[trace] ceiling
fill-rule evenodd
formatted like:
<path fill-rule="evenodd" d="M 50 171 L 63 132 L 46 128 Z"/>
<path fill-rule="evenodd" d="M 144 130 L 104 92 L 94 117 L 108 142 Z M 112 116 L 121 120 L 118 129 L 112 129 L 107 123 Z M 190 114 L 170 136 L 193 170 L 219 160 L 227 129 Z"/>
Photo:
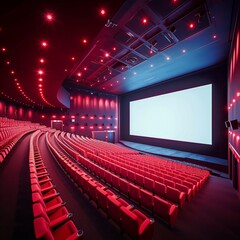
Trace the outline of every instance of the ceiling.
<path fill-rule="evenodd" d="M 227 59 L 237 10 L 237 1 L 231 0 L 127 0 L 101 1 L 57 0 L 45 1 L 47 0 L 29 1 L 25 0 L 18 3 L 9 1 L 0 10 L 0 98 L 9 100 L 26 106 L 57 107 L 65 107 L 58 98 L 59 90 L 63 87 L 70 92 L 81 89 L 107 92 L 113 94 L 122 94 L 210 66 Z"/>

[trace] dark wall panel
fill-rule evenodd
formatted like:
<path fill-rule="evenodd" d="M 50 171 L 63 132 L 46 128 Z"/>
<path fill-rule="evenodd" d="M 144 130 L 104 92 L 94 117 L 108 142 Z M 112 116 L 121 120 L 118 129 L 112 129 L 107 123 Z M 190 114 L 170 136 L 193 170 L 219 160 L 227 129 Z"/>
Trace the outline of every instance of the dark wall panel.
<path fill-rule="evenodd" d="M 166 82 L 147 88 L 124 95 L 120 96 L 120 139 L 130 141 L 153 145 L 169 148 L 185 151 L 208 155 L 227 159 L 227 131 L 224 123 L 227 118 L 227 111 L 226 107 L 227 103 L 227 63 L 225 62 L 216 66 L 184 76 L 170 80 Z M 212 83 L 213 95 L 213 100 L 212 98 L 213 105 L 212 110 L 213 144 L 211 145 L 199 144 L 160 139 L 132 136 L 129 135 L 129 103 L 130 101 L 159 95 L 182 90 L 203 85 Z"/>

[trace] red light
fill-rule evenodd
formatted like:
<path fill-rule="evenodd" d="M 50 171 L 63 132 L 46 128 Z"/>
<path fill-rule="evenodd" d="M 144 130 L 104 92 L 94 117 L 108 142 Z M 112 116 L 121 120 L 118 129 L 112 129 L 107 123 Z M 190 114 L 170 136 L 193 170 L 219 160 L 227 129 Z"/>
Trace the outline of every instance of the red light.
<path fill-rule="evenodd" d="M 5 52 L 6 50 L 6 48 L 2 48 L 2 51 Z"/>
<path fill-rule="evenodd" d="M 48 42 L 44 41 L 40 44 L 44 47 L 47 47 L 47 43 Z"/>
<path fill-rule="evenodd" d="M 144 24 L 147 24 L 148 22 L 148 20 L 145 16 L 142 20 L 143 25 Z"/>
<path fill-rule="evenodd" d="M 81 126 L 80 129 L 85 129 L 85 127 L 83 126 Z"/>
<path fill-rule="evenodd" d="M 193 23 L 189 23 L 189 27 L 190 29 L 194 29 L 195 27 L 195 23 L 191 22 Z"/>
<path fill-rule="evenodd" d="M 74 61 L 75 59 L 75 57 L 70 58 Z"/>
<path fill-rule="evenodd" d="M 237 102 L 235 101 L 237 100 L 233 99 L 233 103 Z"/>
<path fill-rule="evenodd" d="M 44 80 L 41 78 L 39 78 L 39 81 L 42 82 Z"/>
<path fill-rule="evenodd" d="M 15 74 L 15 73 L 12 69 L 11 74 Z"/>
<path fill-rule="evenodd" d="M 84 67 L 84 70 L 87 71 L 87 67 Z"/>
<path fill-rule="evenodd" d="M 71 130 L 75 130 L 75 127 L 73 126 L 70 127 Z"/>
<path fill-rule="evenodd" d="M 82 41 L 85 45 L 87 43 L 87 39 L 83 39 Z"/>
<path fill-rule="evenodd" d="M 90 119 L 93 120 L 94 118 L 95 117 L 91 116 Z"/>
<path fill-rule="evenodd" d="M 85 119 L 85 116 L 81 116 L 82 119 Z"/>
<path fill-rule="evenodd" d="M 65 116 L 63 114 L 62 118 L 65 119 Z"/>
<path fill-rule="evenodd" d="M 74 119 L 75 117 L 76 116 L 72 115 L 71 118 Z"/>
<path fill-rule="evenodd" d="M 116 51 L 116 47 L 113 47 L 113 51 Z"/>
<path fill-rule="evenodd" d="M 90 126 L 90 129 L 93 129 L 93 126 Z"/>
<path fill-rule="evenodd" d="M 51 22 L 52 21 L 54 20 L 53 15 L 51 13 L 47 13 L 45 16 L 47 21 Z"/>
<path fill-rule="evenodd" d="M 52 115 L 52 118 L 56 118 L 56 115 Z"/>
<path fill-rule="evenodd" d="M 216 39 L 217 37 L 216 33 L 215 35 L 214 33 L 213 38 Z"/>
<path fill-rule="evenodd" d="M 109 53 L 105 53 L 105 57 L 109 57 Z"/>
<path fill-rule="evenodd" d="M 44 73 L 42 72 L 44 71 L 40 70 L 39 69 L 38 74 L 42 75 Z"/>
<path fill-rule="evenodd" d="M 104 60 L 102 59 L 100 61 L 102 64 Z"/>
<path fill-rule="evenodd" d="M 40 84 L 37 86 L 42 87 L 42 84 Z"/>
<path fill-rule="evenodd" d="M 41 63 L 44 63 L 44 59 L 42 57 L 40 60 Z"/>
<path fill-rule="evenodd" d="M 45 118 L 45 115 L 41 115 L 41 118 Z"/>
<path fill-rule="evenodd" d="M 237 92 L 237 97 L 239 97 L 240 96 L 240 92 Z"/>
<path fill-rule="evenodd" d="M 63 70 L 66 72 L 69 70 L 65 69 Z"/>
<path fill-rule="evenodd" d="M 79 72 L 77 75 L 77 76 L 81 77 L 82 75 L 83 74 Z"/>
<path fill-rule="evenodd" d="M 104 16 L 106 15 L 106 10 L 105 9 L 101 9 L 100 12 L 101 15 Z"/>
<path fill-rule="evenodd" d="M 11 62 L 7 61 L 6 64 L 9 65 L 10 63 Z"/>

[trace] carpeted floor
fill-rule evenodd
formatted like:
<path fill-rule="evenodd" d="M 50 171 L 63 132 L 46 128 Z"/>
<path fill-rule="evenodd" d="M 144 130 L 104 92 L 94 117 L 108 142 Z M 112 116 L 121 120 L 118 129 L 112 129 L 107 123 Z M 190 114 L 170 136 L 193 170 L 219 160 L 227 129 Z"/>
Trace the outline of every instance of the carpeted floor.
<path fill-rule="evenodd" d="M 12 150 L 6 158 L 3 163 L 0 167 L 0 199 L 0 239 L 6 240 L 15 239 L 19 239 L 30 240 L 34 239 L 33 220 L 32 209 L 32 205 L 30 183 L 30 178 L 28 161 L 29 153 L 29 146 L 30 134 L 21 139 Z"/>
<path fill-rule="evenodd" d="M 156 218 L 154 235 L 153 240 L 203 240 L 227 239 L 236 240 L 240 240 L 240 229 L 239 225 L 240 219 L 240 204 L 237 193 L 233 188 L 230 180 L 225 178 L 211 175 L 208 181 L 190 202 L 186 202 L 183 208 L 179 212 L 179 216 L 173 229 L 171 229 L 165 224 Z M 31 195 L 29 179 L 28 158 L 29 136 L 25 136 L 16 146 L 9 155 L 4 163 L 0 168 L 0 190 L 1 194 L 0 201 L 0 239 L 8 240 L 13 239 L 34 239 L 32 219 L 31 199 Z M 121 234 L 119 230 L 89 201 L 69 179 L 62 170 L 50 153 L 46 145 L 45 136 L 40 137 L 40 149 L 52 180 L 64 201 L 66 201 L 68 210 L 74 214 L 73 219 L 77 227 L 84 229 L 84 239 L 88 240 L 103 239 L 107 240 L 118 239 L 127 239 L 127 237 Z"/>

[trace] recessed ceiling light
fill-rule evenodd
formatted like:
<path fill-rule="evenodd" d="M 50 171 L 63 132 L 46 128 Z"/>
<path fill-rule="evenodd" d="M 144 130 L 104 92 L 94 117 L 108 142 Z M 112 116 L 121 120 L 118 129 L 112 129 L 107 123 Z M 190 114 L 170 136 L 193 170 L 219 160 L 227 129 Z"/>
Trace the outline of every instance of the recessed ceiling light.
<path fill-rule="evenodd" d="M 48 22 L 52 22 L 54 19 L 53 15 L 51 13 L 47 13 L 45 16 L 45 17 Z"/>
<path fill-rule="evenodd" d="M 195 24 L 196 23 L 193 22 L 189 23 L 189 27 L 190 29 L 194 29 L 195 28 Z"/>
<path fill-rule="evenodd" d="M 47 47 L 47 42 L 46 41 L 42 41 L 41 45 L 43 46 L 41 47 Z"/>
<path fill-rule="evenodd" d="M 100 8 L 100 15 L 105 16 L 106 15 L 106 11 L 103 7 L 101 10 Z"/>
<path fill-rule="evenodd" d="M 147 24 L 148 22 L 148 20 L 145 16 L 143 19 L 142 17 L 142 22 L 143 24 Z"/>

